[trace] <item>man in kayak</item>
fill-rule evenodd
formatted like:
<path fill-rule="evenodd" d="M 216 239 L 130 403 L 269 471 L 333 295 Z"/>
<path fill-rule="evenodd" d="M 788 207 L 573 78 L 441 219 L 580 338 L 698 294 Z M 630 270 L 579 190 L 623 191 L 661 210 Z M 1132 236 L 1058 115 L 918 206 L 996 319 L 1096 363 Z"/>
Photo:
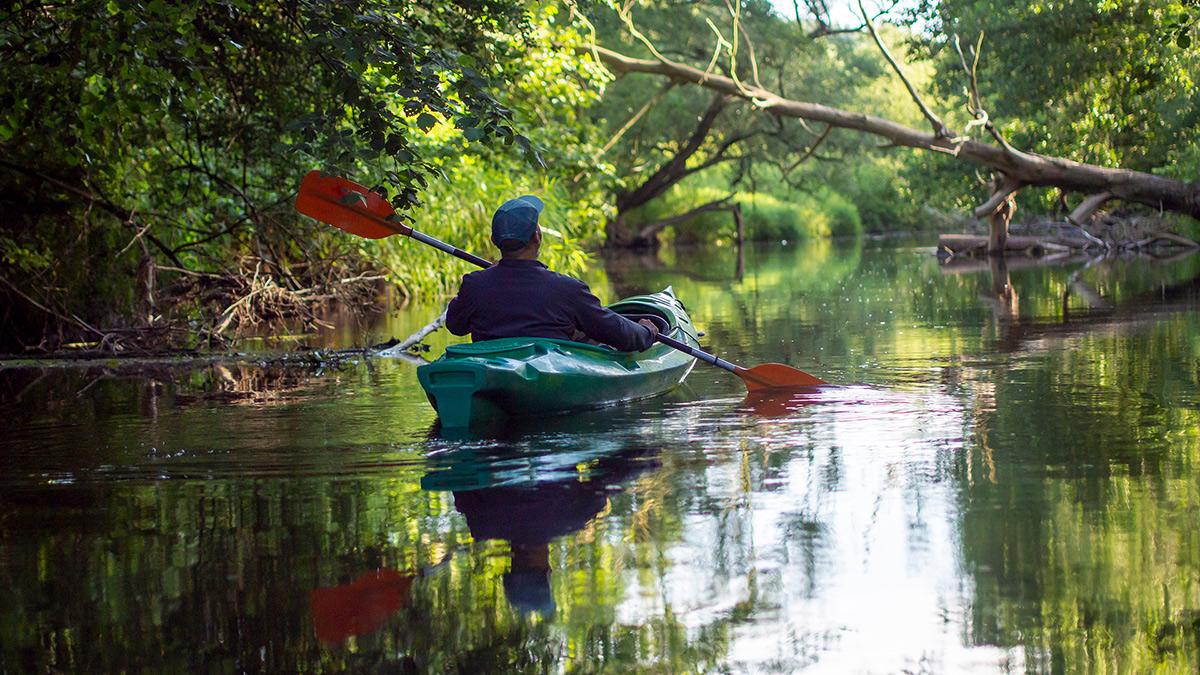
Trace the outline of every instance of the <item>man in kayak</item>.
<path fill-rule="evenodd" d="M 465 275 L 457 295 L 448 305 L 445 326 L 454 335 L 471 334 L 473 341 L 512 337 L 546 338 L 582 341 L 589 339 L 623 351 L 642 351 L 652 346 L 659 328 L 648 318 L 635 322 L 604 307 L 584 282 L 552 271 L 538 260 L 542 234 L 537 222 L 544 203 L 535 196 L 523 196 L 505 202 L 495 213 L 492 222 L 492 241 L 501 251 L 501 259 L 491 267 Z"/>

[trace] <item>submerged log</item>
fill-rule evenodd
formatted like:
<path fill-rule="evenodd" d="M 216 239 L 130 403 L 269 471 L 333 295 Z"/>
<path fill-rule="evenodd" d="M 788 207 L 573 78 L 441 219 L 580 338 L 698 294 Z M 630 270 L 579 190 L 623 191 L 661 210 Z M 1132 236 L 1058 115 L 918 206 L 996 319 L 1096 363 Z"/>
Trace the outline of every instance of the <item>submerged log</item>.
<path fill-rule="evenodd" d="M 1002 250 L 1007 251 L 1036 253 L 1050 251 L 1063 251 L 1086 248 L 1090 243 L 1083 239 L 1070 238 L 1057 236 L 1007 236 L 1001 241 L 1002 249 L 988 248 L 992 242 L 992 235 L 952 234 L 944 234 L 939 237 L 938 252 L 956 256 Z"/>
<path fill-rule="evenodd" d="M 1033 254 L 1070 251 L 1082 251 L 1090 249 L 1138 251 L 1153 248 L 1155 244 L 1170 247 L 1200 248 L 1200 243 L 1173 233 L 1159 231 L 1137 241 L 1122 243 L 1104 242 L 1094 238 L 1075 237 L 1059 235 L 1037 236 L 1008 236 L 1004 239 L 1002 251 L 1010 252 L 1023 252 Z M 994 246 L 994 231 L 988 235 L 964 234 L 944 234 L 939 236 L 938 253 L 943 256 L 971 256 L 1000 251 Z"/>

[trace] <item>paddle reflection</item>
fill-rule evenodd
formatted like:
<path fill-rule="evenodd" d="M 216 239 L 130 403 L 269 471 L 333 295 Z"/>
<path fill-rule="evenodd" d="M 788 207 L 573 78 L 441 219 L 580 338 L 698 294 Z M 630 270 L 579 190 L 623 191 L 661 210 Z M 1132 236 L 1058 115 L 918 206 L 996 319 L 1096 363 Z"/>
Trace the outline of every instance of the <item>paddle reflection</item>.
<path fill-rule="evenodd" d="M 805 407 L 823 400 L 818 387 L 807 388 L 773 389 L 756 390 L 748 392 L 742 404 L 743 408 L 759 417 L 777 418 L 790 416 Z"/>
<path fill-rule="evenodd" d="M 316 589 L 310 593 L 310 603 L 317 638 L 328 643 L 339 643 L 354 635 L 361 635 L 377 631 L 390 616 L 407 606 L 413 583 L 418 575 L 414 573 L 403 573 L 390 569 L 379 569 L 367 573 L 351 583 L 334 587 Z"/>
<path fill-rule="evenodd" d="M 403 572 L 387 568 L 374 569 L 360 576 L 352 582 L 332 587 L 314 589 L 309 597 L 315 632 L 320 641 L 332 644 L 341 643 L 353 636 L 365 635 L 377 631 L 395 614 L 409 605 L 414 583 L 447 567 L 453 555 L 452 551 L 445 554 L 437 564 L 426 569 Z"/>

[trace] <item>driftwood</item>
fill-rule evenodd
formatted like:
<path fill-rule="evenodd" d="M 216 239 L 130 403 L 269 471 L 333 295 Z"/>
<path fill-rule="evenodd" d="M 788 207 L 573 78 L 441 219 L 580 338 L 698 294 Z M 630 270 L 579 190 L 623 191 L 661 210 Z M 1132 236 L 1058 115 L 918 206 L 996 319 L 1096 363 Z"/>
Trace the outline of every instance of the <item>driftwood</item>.
<path fill-rule="evenodd" d="M 1088 240 L 1055 236 L 1006 236 L 1002 242 L 1003 250 L 1013 252 L 1020 251 L 1038 253 L 1050 251 L 1064 251 L 1087 248 L 1090 244 Z M 992 238 L 991 235 L 954 234 L 944 234 L 939 237 L 938 250 L 943 253 L 958 256 L 997 250 L 989 247 Z"/>
<path fill-rule="evenodd" d="M 1094 249 L 1142 250 L 1164 242 L 1171 246 L 1181 246 L 1194 249 L 1200 247 L 1200 243 L 1169 232 L 1152 233 L 1137 241 L 1120 244 L 1107 244 L 1095 238 L 1073 237 L 1059 235 L 1051 236 L 1006 236 L 1002 250 L 1009 252 L 1024 252 L 1036 254 Z M 944 234 L 939 237 L 938 252 L 943 255 L 950 255 L 955 257 L 972 255 L 998 250 L 990 245 L 992 235 L 954 234 Z"/>
<path fill-rule="evenodd" d="M 419 343 L 430 334 L 438 330 L 444 325 L 446 318 L 446 310 L 443 310 L 436 318 L 407 338 L 399 343 L 381 352 L 380 356 L 400 356 L 406 353 L 410 348 Z"/>

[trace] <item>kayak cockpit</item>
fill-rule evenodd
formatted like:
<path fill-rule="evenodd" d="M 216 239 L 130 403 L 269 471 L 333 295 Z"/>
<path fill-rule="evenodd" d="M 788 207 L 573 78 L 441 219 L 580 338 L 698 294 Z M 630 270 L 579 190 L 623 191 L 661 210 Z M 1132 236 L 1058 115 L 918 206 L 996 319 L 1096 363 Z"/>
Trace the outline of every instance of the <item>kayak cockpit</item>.
<path fill-rule="evenodd" d="M 417 369 L 418 378 L 444 427 L 463 427 L 486 419 L 559 413 L 661 394 L 678 385 L 694 365 L 694 357 L 659 343 L 642 352 L 620 352 L 609 347 L 565 340 L 534 338 L 506 338 L 448 346 L 442 357 Z M 695 330 L 683 306 L 669 288 L 660 293 L 630 298 L 614 303 L 610 308 L 633 320 L 650 317 L 664 333 L 689 344 L 697 344 Z"/>

